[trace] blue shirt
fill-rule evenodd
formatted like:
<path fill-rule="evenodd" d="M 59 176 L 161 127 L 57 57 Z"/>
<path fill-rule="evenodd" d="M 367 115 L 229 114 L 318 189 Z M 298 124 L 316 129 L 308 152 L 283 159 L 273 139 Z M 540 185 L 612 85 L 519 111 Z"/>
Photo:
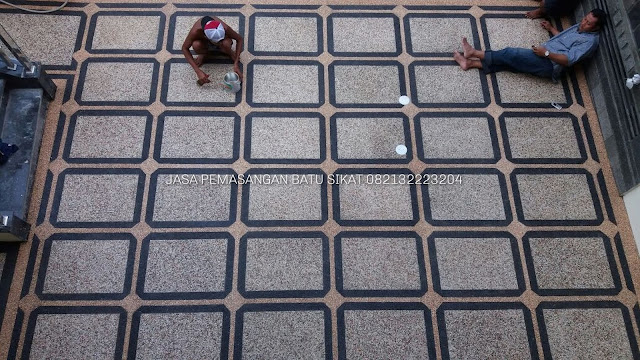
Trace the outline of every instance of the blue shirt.
<path fill-rule="evenodd" d="M 579 61 L 594 54 L 599 44 L 599 32 L 578 32 L 579 24 L 576 24 L 558 34 L 542 45 L 551 53 L 565 54 L 568 58 L 568 66 L 572 66 Z M 560 74 L 564 69 L 564 67 L 554 62 L 554 79 L 557 79 Z"/>

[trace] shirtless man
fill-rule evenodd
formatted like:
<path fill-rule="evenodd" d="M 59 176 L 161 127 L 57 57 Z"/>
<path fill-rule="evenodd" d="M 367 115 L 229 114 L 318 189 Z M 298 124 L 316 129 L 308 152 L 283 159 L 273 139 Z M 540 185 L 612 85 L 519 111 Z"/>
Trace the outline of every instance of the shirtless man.
<path fill-rule="evenodd" d="M 242 82 L 243 76 L 239 66 L 239 60 L 243 45 L 243 39 L 239 34 L 226 24 L 216 17 L 205 16 L 193 25 L 182 46 L 182 51 L 185 57 L 196 73 L 198 80 L 198 85 L 202 85 L 210 82 L 209 75 L 203 72 L 200 67 L 205 61 L 210 52 L 218 49 L 230 57 L 234 62 L 234 69 Z M 190 46 L 199 55 L 195 60 L 191 53 Z M 235 53 L 232 49 L 233 40 L 236 40 L 236 46 Z"/>

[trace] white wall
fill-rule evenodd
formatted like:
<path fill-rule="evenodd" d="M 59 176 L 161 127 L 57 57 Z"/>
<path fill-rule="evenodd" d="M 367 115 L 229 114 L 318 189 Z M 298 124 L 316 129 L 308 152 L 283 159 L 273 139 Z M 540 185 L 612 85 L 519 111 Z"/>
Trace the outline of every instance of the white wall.
<path fill-rule="evenodd" d="M 640 186 L 635 187 L 623 196 L 629 218 L 636 243 L 639 250 L 640 248 Z"/>

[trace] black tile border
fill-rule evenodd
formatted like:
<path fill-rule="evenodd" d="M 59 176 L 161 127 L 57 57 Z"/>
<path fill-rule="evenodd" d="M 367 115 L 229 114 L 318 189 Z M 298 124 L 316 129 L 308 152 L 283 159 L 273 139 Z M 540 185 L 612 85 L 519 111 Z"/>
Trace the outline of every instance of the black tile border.
<path fill-rule="evenodd" d="M 336 290 L 345 297 L 421 297 L 427 292 L 427 279 L 422 240 L 418 233 L 407 231 L 347 231 L 338 233 L 334 238 L 335 256 L 335 270 Z M 343 275 L 344 268 L 342 258 L 342 242 L 344 238 L 380 238 L 378 237 L 393 238 L 411 238 L 415 240 L 418 270 L 420 284 L 420 288 L 416 290 L 399 289 L 389 290 L 385 289 L 381 290 L 350 290 L 344 288 Z"/>
<path fill-rule="evenodd" d="M 21 292 L 20 299 L 24 298 L 29 292 L 33 279 L 34 270 L 38 252 L 40 241 L 38 237 L 34 235 L 31 241 L 31 247 L 29 251 L 29 255 Z"/>
<path fill-rule="evenodd" d="M 455 10 L 466 11 L 471 9 L 471 6 L 460 6 L 450 5 L 452 6 L 446 5 L 442 6 L 438 5 L 405 5 L 404 7 L 408 10 Z"/>
<path fill-rule="evenodd" d="M 626 329 L 630 346 L 630 350 L 634 359 L 640 358 L 637 342 L 634 333 L 631 321 L 631 317 L 628 309 L 622 304 L 616 301 L 588 301 L 580 302 L 576 301 L 558 302 L 545 302 L 540 303 L 536 309 L 536 313 L 544 356 L 547 359 L 551 359 L 552 356 L 547 329 L 543 313 L 543 309 L 601 309 L 605 308 L 616 309 L 620 309 Z"/>
<path fill-rule="evenodd" d="M 391 176 L 396 175 L 404 175 L 409 179 L 413 174 L 408 169 L 392 168 L 342 168 L 335 171 L 332 175 L 333 179 L 329 178 L 328 181 L 332 186 L 333 204 L 333 216 L 335 221 L 342 226 L 413 226 L 417 224 L 420 219 L 419 215 L 417 195 L 417 186 L 414 184 L 407 184 L 401 186 L 408 186 L 410 194 L 413 219 L 409 220 L 404 219 L 396 220 L 355 220 L 341 219 L 340 214 L 340 183 L 363 184 L 370 183 L 366 178 L 369 174 L 382 176 L 381 181 L 385 180 L 391 184 L 395 184 L 395 179 Z M 354 176 L 355 183 L 350 182 L 351 175 L 357 175 L 360 174 L 365 176 L 358 180 L 359 176 Z M 387 185 L 382 184 L 374 186 L 397 186 L 395 185 Z M 341 179 L 341 175 L 347 176 L 345 180 Z M 384 179 L 384 175 L 390 176 Z"/>
<path fill-rule="evenodd" d="M 157 92 L 157 87 L 159 71 L 159 62 L 152 58 L 132 58 L 100 57 L 92 57 L 84 61 L 81 66 L 78 84 L 82 84 L 82 86 L 78 86 L 76 90 L 75 99 L 78 105 L 91 106 L 146 106 L 150 105 L 156 100 Z M 87 76 L 88 65 L 93 63 L 120 63 L 143 64 L 151 64 L 153 68 L 151 76 L 151 83 L 148 101 L 82 101 L 82 95 L 84 90 L 86 74 Z"/>
<path fill-rule="evenodd" d="M 601 224 L 604 219 L 602 210 L 599 199 L 597 195 L 593 176 L 587 170 L 578 168 L 517 168 L 512 171 L 510 176 L 517 217 L 520 222 L 526 226 L 596 226 Z M 585 175 L 587 181 L 587 185 L 590 191 L 594 208 L 596 219 L 592 220 L 568 219 L 546 220 L 529 220 L 525 219 L 517 179 L 517 175 L 563 175 L 561 174 L 574 175 Z"/>
<path fill-rule="evenodd" d="M 244 175 L 245 179 L 251 176 L 260 175 L 287 175 L 291 174 L 314 175 L 314 183 L 316 177 L 322 177 L 322 183 L 319 184 L 321 191 L 320 197 L 321 207 L 321 220 L 310 220 L 306 219 L 298 220 L 249 220 L 249 204 L 251 183 L 245 183 L 242 188 L 242 206 L 241 221 L 246 225 L 250 227 L 282 227 L 286 226 L 295 227 L 322 226 L 328 219 L 328 202 L 326 174 L 321 170 L 317 168 L 255 168 L 247 171 Z"/>
<path fill-rule="evenodd" d="M 250 53 L 256 56 L 319 56 L 323 51 L 323 19 L 319 14 L 309 12 L 305 13 L 261 12 L 257 12 L 250 16 L 249 21 L 248 49 Z M 261 17 L 288 18 L 292 17 L 299 18 L 311 18 L 316 19 L 316 32 L 317 50 L 313 52 L 281 51 L 257 51 L 254 49 L 255 43 L 255 23 L 256 17 Z"/>
<path fill-rule="evenodd" d="M 35 293 L 41 300 L 122 300 L 130 293 L 131 287 L 136 245 L 136 239 L 129 233 L 59 233 L 51 236 L 44 241 L 44 246 L 36 282 Z M 117 240 L 129 242 L 123 287 L 123 292 L 105 293 L 44 293 L 43 290 L 51 253 L 51 249 L 54 241 L 78 241 L 81 240 L 92 240 L 98 242 L 102 240 Z"/>
<path fill-rule="evenodd" d="M 413 152 L 411 144 L 411 134 L 408 116 L 403 113 L 399 112 L 388 113 L 374 112 L 336 112 L 330 117 L 331 155 L 332 160 L 339 164 L 408 164 L 413 158 Z M 368 159 L 348 158 L 340 159 L 338 152 L 338 138 L 337 119 L 349 119 L 351 118 L 359 118 L 394 119 L 398 118 L 402 120 L 404 141 L 403 145 L 407 146 L 407 152 L 404 158 L 382 158 Z M 395 149 L 389 149 L 391 152 Z"/>
<path fill-rule="evenodd" d="M 320 164 L 326 160 L 326 131 L 325 118 L 320 112 L 252 112 L 245 117 L 245 132 L 244 157 L 247 162 L 251 164 Z M 307 118 L 318 119 L 319 123 L 319 158 L 312 159 L 278 158 L 251 158 L 252 130 L 253 118 L 264 118 L 262 117 L 277 118 Z"/>
<path fill-rule="evenodd" d="M 611 202 L 607 188 L 606 183 L 602 170 L 599 170 L 597 174 L 597 179 L 598 183 L 601 193 L 603 202 L 608 218 L 612 223 L 617 225 L 616 219 Z"/>
<path fill-rule="evenodd" d="M 43 6 L 56 6 L 54 7 L 60 6 L 63 2 L 46 1 L 26 0 L 14 0 L 10 2 L 17 5 Z M 83 7 L 89 4 L 87 3 L 79 3 L 71 2 L 64 7 Z M 14 10 L 12 9 L 1 9 L 5 12 L 10 12 L 5 10 Z"/>
<path fill-rule="evenodd" d="M 269 4 L 253 4 L 252 6 L 256 9 L 271 9 L 276 10 L 281 9 L 285 10 L 289 9 L 302 10 L 314 10 L 318 9 L 322 6 L 320 5 L 289 5 Z"/>
<path fill-rule="evenodd" d="M 177 8 L 213 8 L 217 9 L 220 8 L 225 9 L 223 8 L 234 9 L 238 9 L 242 8 L 245 4 L 210 4 L 206 3 L 196 4 L 185 4 L 175 3 L 177 4 L 172 4 Z"/>
<path fill-rule="evenodd" d="M 402 53 L 402 45 L 401 38 L 400 21 L 398 17 L 391 13 L 333 13 L 327 17 L 327 32 L 328 52 L 335 57 L 396 57 Z M 396 51 L 392 52 L 352 52 L 336 51 L 334 47 L 334 28 L 333 19 L 335 18 L 371 18 L 378 19 L 391 18 L 393 22 Z M 368 35 L 362 34 L 366 37 Z"/>
<path fill-rule="evenodd" d="M 514 164 L 583 164 L 587 159 L 587 154 L 585 146 L 583 142 L 579 123 L 577 118 L 570 113 L 558 112 L 505 112 L 500 115 L 499 120 L 502 136 L 506 158 Z M 567 118 L 571 121 L 578 149 L 580 154 L 580 158 L 514 158 L 512 154 L 506 123 L 506 118 L 519 118 L 517 117 L 536 118 Z"/>
<path fill-rule="evenodd" d="M 480 227 L 487 226 L 507 226 L 512 222 L 513 218 L 511 211 L 509 197 L 505 177 L 503 173 L 496 169 L 490 168 L 435 168 L 425 170 L 422 174 L 423 178 L 419 179 L 422 183 L 420 186 L 422 190 L 422 203 L 425 214 L 425 220 L 430 224 L 436 226 L 476 226 Z M 441 174 L 448 175 L 493 175 L 497 176 L 499 186 L 505 215 L 505 219 L 481 220 L 437 220 L 432 218 L 430 203 L 430 198 L 428 188 L 429 176 Z M 442 184 L 444 185 L 432 185 L 435 186 L 454 186 L 452 185 Z"/>
<path fill-rule="evenodd" d="M 63 228 L 70 228 L 74 227 L 85 228 L 103 227 L 108 228 L 130 228 L 136 225 L 140 220 L 140 216 L 146 175 L 139 169 L 135 169 L 115 168 L 111 169 L 107 168 L 70 168 L 61 172 L 58 177 L 55 194 L 54 193 L 52 208 L 50 218 L 50 222 L 53 226 Z M 59 222 L 57 218 L 64 187 L 65 177 L 68 175 L 138 175 L 138 182 L 136 192 L 135 206 L 133 214 L 133 219 L 130 221 L 99 221 L 93 222 L 87 221 L 81 222 L 77 221 L 71 222 Z"/>
<path fill-rule="evenodd" d="M 67 117 L 64 112 L 60 112 L 59 118 L 55 132 L 54 140 L 52 146 L 51 154 L 49 159 L 51 162 L 55 160 L 60 156 L 63 156 L 60 154 L 60 147 L 63 142 L 63 135 L 66 121 Z"/>
<path fill-rule="evenodd" d="M 454 311 L 459 310 L 521 310 L 523 313 L 523 317 L 525 329 L 528 338 L 528 342 L 531 359 L 539 359 L 538 349 L 537 348 L 532 317 L 530 310 L 521 303 L 517 302 L 497 302 L 495 303 L 483 302 L 461 303 L 454 302 L 450 303 L 443 303 L 437 310 L 437 320 L 442 357 L 444 359 L 450 359 L 449 351 L 447 329 L 446 331 L 445 311 L 450 310 Z"/>
<path fill-rule="evenodd" d="M 245 16 L 240 12 L 216 12 L 213 14 L 209 11 L 202 10 L 198 11 L 195 11 L 177 11 L 172 14 L 169 19 L 168 37 L 166 47 L 167 51 L 172 54 L 182 54 L 181 48 L 174 50 L 174 41 L 182 41 L 184 40 L 174 39 L 176 32 L 176 27 L 177 17 L 184 16 L 184 17 L 199 16 L 201 17 L 214 15 L 217 17 L 239 17 L 238 25 L 238 29 L 233 29 L 244 38 L 245 28 Z M 219 9 L 217 8 L 237 9 L 242 8 L 244 4 L 210 4 L 205 3 L 201 4 L 172 4 L 177 8 L 202 8 Z"/>
<path fill-rule="evenodd" d="M 159 169 L 150 176 L 150 182 L 146 213 L 146 222 L 153 228 L 172 228 L 195 227 L 218 227 L 229 226 L 234 223 L 236 219 L 238 188 L 238 184 L 232 181 L 232 179 L 238 180 L 238 176 L 233 170 L 222 168 L 218 169 L 210 168 L 176 168 L 174 169 Z M 212 174 L 216 175 L 229 176 L 230 195 L 229 216 L 228 220 L 214 221 L 153 221 L 153 213 L 155 205 L 155 200 L 159 175 L 184 175 L 193 175 Z M 198 184 L 198 186 L 206 186 L 206 184 Z M 210 186 L 223 186 L 219 185 L 213 184 Z"/>
<path fill-rule="evenodd" d="M 161 8 L 166 5 L 163 3 L 96 3 L 96 5 L 100 8 Z"/>
<path fill-rule="evenodd" d="M 525 11 L 534 10 L 538 7 L 517 6 L 478 6 L 482 9 L 486 11 L 505 11 L 520 12 Z M 513 17 L 510 14 L 509 17 Z"/>
<path fill-rule="evenodd" d="M 221 299 L 227 296 L 231 291 L 232 286 L 234 247 L 234 238 L 228 232 L 171 232 L 169 233 L 152 233 L 142 241 L 140 260 L 136 290 L 137 295 L 142 299 L 147 300 L 193 300 L 216 299 Z M 190 239 L 205 240 L 226 240 L 227 244 L 227 248 L 225 270 L 225 282 L 223 291 L 215 292 L 155 292 L 153 293 L 144 291 L 148 261 L 149 251 L 151 241 L 176 240 L 192 240 Z"/>
<path fill-rule="evenodd" d="M 584 106 L 584 102 L 580 89 L 575 71 L 576 70 L 572 67 L 565 71 L 568 75 L 570 83 L 571 82 L 576 100 L 576 103 L 579 105 Z M 560 20 L 556 20 L 556 24 L 558 21 Z"/>
<path fill-rule="evenodd" d="M 592 159 L 597 162 L 600 162 L 599 156 L 597 150 L 589 122 L 589 121 L 587 114 L 583 115 L 581 120 L 583 124 L 589 150 Z"/>
<path fill-rule="evenodd" d="M 247 232 L 240 240 L 239 246 L 238 269 L 238 292 L 245 298 L 307 298 L 324 297 L 330 289 L 330 266 L 329 241 L 326 235 L 322 232 L 291 232 L 269 231 L 261 231 L 257 232 Z M 323 267 L 322 271 L 323 277 L 323 288 L 314 290 L 262 290 L 258 291 L 252 290 L 246 290 L 246 273 L 248 240 L 257 238 L 291 238 L 320 239 L 322 244 L 322 259 Z"/>
<path fill-rule="evenodd" d="M 411 90 L 412 103 L 421 108 L 483 108 L 487 106 L 491 103 L 488 83 L 485 74 L 479 71 L 477 72 L 479 77 L 480 83 L 482 90 L 484 102 L 480 103 L 457 103 L 453 102 L 437 103 L 423 103 L 419 102 L 418 93 L 418 89 L 415 75 L 417 66 L 449 66 L 460 67 L 454 60 L 422 60 L 412 62 L 409 66 L 409 75 Z"/>
<path fill-rule="evenodd" d="M 51 190 L 52 190 L 53 174 L 50 170 L 47 170 L 47 173 L 40 202 L 40 205 L 36 222 L 36 226 L 41 225 L 46 219 L 46 212 L 49 201 Z"/>
<path fill-rule="evenodd" d="M 73 74 L 47 74 L 54 80 L 58 79 L 63 80 L 65 80 L 65 88 L 62 103 L 63 104 L 70 100 L 73 87 L 73 84 L 75 75 Z"/>
<path fill-rule="evenodd" d="M 401 95 L 406 95 L 407 91 L 405 81 L 405 75 L 404 66 L 397 61 L 393 60 L 337 60 L 328 65 L 329 83 L 329 93 L 330 103 L 337 108 L 399 108 L 404 107 L 399 102 L 387 103 L 383 104 L 379 103 L 337 103 L 335 88 L 335 66 L 357 66 L 361 67 L 368 66 L 375 66 L 396 67 L 398 70 L 398 77 L 399 87 Z"/>
<path fill-rule="evenodd" d="M 546 108 L 553 109 L 553 106 L 548 102 L 537 103 L 533 102 L 521 103 L 506 103 L 502 101 L 496 72 L 491 74 L 490 74 L 492 82 L 496 103 L 504 108 Z M 487 50 L 500 50 L 498 49 L 491 49 L 489 38 L 489 34 L 486 23 L 486 18 L 499 19 L 526 19 L 520 14 L 485 14 L 480 17 L 480 24 L 483 34 L 483 40 Z M 558 103 L 564 108 L 569 107 L 573 102 L 570 92 L 567 76 L 563 76 L 560 81 L 562 85 L 565 98 L 565 103 Z M 534 10 L 535 8 L 524 7 L 520 8 L 512 7 L 507 7 L 506 9 L 510 11 L 523 11 Z M 496 7 L 496 10 L 505 10 L 504 7 Z M 523 44 L 524 48 L 529 45 Z M 486 9 L 489 7 L 482 7 Z"/>
<path fill-rule="evenodd" d="M 330 9 L 337 10 L 391 10 L 395 9 L 396 5 L 328 5 Z"/>
<path fill-rule="evenodd" d="M 431 270 L 433 281 L 434 290 L 442 296 L 447 297 L 485 297 L 498 296 L 502 297 L 519 296 L 526 290 L 526 286 L 523 271 L 522 263 L 519 251 L 518 243 L 514 236 L 509 232 L 493 231 L 456 231 L 452 232 L 448 231 L 435 231 L 427 238 Z M 518 286 L 518 289 L 485 289 L 463 290 L 446 290 L 441 288 L 440 277 L 440 271 L 438 265 L 436 243 L 436 238 L 479 238 L 483 239 L 490 238 L 504 238 L 509 240 L 515 274 Z"/>
<path fill-rule="evenodd" d="M 529 231 L 522 238 L 526 264 L 530 280 L 532 290 L 542 296 L 597 296 L 616 295 L 621 291 L 622 287 L 615 260 L 611 243 L 611 239 L 599 231 Z M 538 284 L 535 269 L 535 264 L 531 248 L 530 242 L 532 238 L 553 238 L 559 241 L 562 238 L 586 238 L 588 237 L 594 237 L 602 239 L 614 287 L 612 288 L 580 288 L 558 289 L 540 288 Z"/>
<path fill-rule="evenodd" d="M 69 122 L 64 150 L 62 156 L 65 161 L 72 164 L 95 164 L 99 163 L 116 164 L 139 164 L 148 158 L 153 116 L 148 111 L 144 110 L 80 110 L 72 115 Z M 145 117 L 144 137 L 142 147 L 142 155 L 138 158 L 79 158 L 71 157 L 71 151 L 75 133 L 75 128 L 77 124 L 77 118 L 83 116 L 104 116 L 119 117 L 124 116 Z"/>
<path fill-rule="evenodd" d="M 9 347 L 8 352 L 7 360 L 14 360 L 18 358 L 17 353 L 19 343 L 20 339 L 20 336 L 24 321 L 24 313 L 22 309 L 18 308 L 17 311 L 16 317 L 13 328 Z"/>
<path fill-rule="evenodd" d="M 117 330 L 116 348 L 114 350 L 114 358 L 118 359 L 123 357 L 123 351 L 127 316 L 126 312 L 123 308 L 115 306 L 47 306 L 43 307 L 39 307 L 30 313 L 21 357 L 23 359 L 29 359 L 38 315 L 51 314 L 58 314 L 62 315 L 67 314 L 71 315 L 80 314 L 90 315 L 93 314 L 119 314 L 119 320 Z"/>
<path fill-rule="evenodd" d="M 240 140 L 240 116 L 234 112 L 206 111 L 166 111 L 159 116 L 157 120 L 156 135 L 154 145 L 154 160 L 161 164 L 167 163 L 176 164 L 230 164 L 234 162 L 239 158 Z M 164 135 L 164 123 L 166 117 L 178 117 L 176 116 L 185 117 L 183 116 L 206 117 L 230 117 L 234 119 L 233 131 L 232 158 L 165 158 L 161 157 L 161 151 Z"/>
<path fill-rule="evenodd" d="M 1 328 L 4 316 L 13 278 L 16 265 L 18 252 L 20 247 L 19 243 L 0 243 L 0 253 L 5 253 L 4 266 L 1 273 L 2 275 L 0 279 L 0 326 Z"/>
<path fill-rule="evenodd" d="M 134 12 L 130 11 L 100 11 L 91 16 L 87 40 L 85 48 L 88 53 L 93 54 L 154 54 L 163 49 L 162 48 L 164 29 L 166 22 L 166 16 L 161 11 L 138 11 Z M 110 49 L 92 49 L 98 17 L 102 17 L 114 16 L 125 17 L 149 17 L 153 16 L 159 18 L 156 46 L 155 49 L 120 49 L 116 48 Z M 151 6 L 141 6 L 146 8 L 159 7 L 165 6 L 163 4 L 143 4 Z M 96 4 L 100 7 L 111 7 L 108 5 L 117 5 L 115 7 L 123 7 L 118 4 Z M 129 6 L 123 6 L 126 7 L 140 7 L 139 4 L 123 4 Z"/>
<path fill-rule="evenodd" d="M 325 102 L 324 66 L 319 61 L 303 60 L 261 60 L 260 59 L 251 61 L 248 65 L 246 80 L 246 100 L 249 106 L 257 108 L 301 108 L 318 107 L 322 106 Z M 308 66 L 316 66 L 318 70 L 318 103 L 257 103 L 253 101 L 253 89 L 254 69 L 256 65 L 274 65 L 287 66 L 291 65 Z"/>
<path fill-rule="evenodd" d="M 614 240 L 622 272 L 627 287 L 630 291 L 635 293 L 635 288 L 633 283 L 633 279 L 631 273 L 626 257 L 623 244 L 619 233 L 615 235 Z"/>
<path fill-rule="evenodd" d="M 142 306 L 133 313 L 127 359 L 136 359 L 138 341 L 141 318 L 142 314 L 174 314 L 197 313 L 222 313 L 223 319 L 221 333 L 221 346 L 219 359 L 225 359 L 228 357 L 230 328 L 230 311 L 223 305 L 172 305 L 168 306 Z"/>
<path fill-rule="evenodd" d="M 483 112 L 420 112 L 413 118 L 416 137 L 417 155 L 420 160 L 428 164 L 495 164 L 500 160 L 501 156 L 496 128 L 495 120 L 490 114 Z M 466 118 L 486 118 L 488 122 L 489 135 L 491 139 L 492 147 L 494 155 L 493 158 L 427 158 L 424 153 L 421 122 L 421 118 L 451 118 L 449 117 Z"/>
<path fill-rule="evenodd" d="M 472 45 L 480 46 L 480 40 L 478 30 L 478 26 L 476 18 L 469 14 L 461 13 L 410 13 L 404 17 L 405 40 L 407 53 L 415 57 L 438 57 L 440 56 L 450 58 L 452 53 L 448 52 L 421 52 L 413 51 L 413 46 L 412 42 L 410 20 L 416 18 L 418 19 L 423 18 L 457 18 L 462 19 L 467 18 L 470 23 L 470 27 L 472 34 Z"/>
<path fill-rule="evenodd" d="M 53 14 L 48 14 L 55 16 L 76 16 L 80 17 L 80 20 L 76 37 L 75 45 L 70 57 L 70 64 L 66 65 L 51 65 L 43 64 L 42 68 L 47 71 L 54 70 L 76 70 L 77 62 L 73 57 L 74 54 L 82 48 L 82 42 L 84 35 L 85 27 L 87 19 L 85 12 L 79 11 L 71 11 L 61 10 Z M 27 0 L 29 1 L 12 0 L 11 2 L 17 5 L 40 6 L 58 6 L 62 3 L 45 1 L 46 2 Z M 23 10 L 5 8 L 0 10 L 0 14 L 23 14 Z M 87 3 L 70 3 L 65 6 L 68 7 L 83 7 L 87 5 Z M 56 78 L 60 75 L 52 75 L 52 78 Z M 36 16 L 35 14 L 29 14 Z"/>
<path fill-rule="evenodd" d="M 327 306 L 323 303 L 273 303 L 269 304 L 248 304 L 244 305 L 236 311 L 235 325 L 234 360 L 242 360 L 244 314 L 248 312 L 288 311 L 322 311 L 324 315 L 324 330 L 325 360 L 329 360 L 333 359 L 332 334 L 331 312 Z"/>
<path fill-rule="evenodd" d="M 428 359 L 436 359 L 435 344 L 430 310 L 423 303 L 409 302 L 398 303 L 356 302 L 346 302 L 337 309 L 337 331 L 339 359 L 343 360 L 347 359 L 346 346 L 346 334 L 345 311 L 362 310 L 360 311 L 377 310 L 387 310 L 391 311 L 398 310 L 414 310 L 423 311 L 424 321 L 426 331 L 425 336 L 427 341 Z"/>
<path fill-rule="evenodd" d="M 242 95 L 242 91 L 235 92 L 235 98 L 233 102 L 225 102 L 203 101 L 199 102 L 193 101 L 169 101 L 168 98 L 172 64 L 188 64 L 186 58 L 172 58 L 165 62 L 164 66 L 161 91 L 160 101 L 166 106 L 203 107 L 236 107 L 241 101 Z M 216 60 L 216 64 L 233 64 L 232 60 L 228 58 Z M 210 86 L 216 86 L 214 78 Z M 241 71 L 243 67 L 241 62 L 239 64 Z M 196 79 L 195 74 L 193 79 Z"/>

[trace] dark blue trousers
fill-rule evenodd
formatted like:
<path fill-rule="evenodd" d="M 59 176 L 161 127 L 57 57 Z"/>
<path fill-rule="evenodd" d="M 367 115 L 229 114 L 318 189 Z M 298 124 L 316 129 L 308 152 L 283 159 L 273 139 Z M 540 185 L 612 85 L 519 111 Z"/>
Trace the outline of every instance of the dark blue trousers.
<path fill-rule="evenodd" d="M 541 77 L 548 78 L 552 78 L 553 72 L 553 62 L 547 58 L 537 56 L 531 49 L 517 48 L 506 48 L 502 50 L 494 51 L 489 50 L 485 51 L 485 57 L 482 61 L 483 69 L 486 73 L 490 73 L 502 71 L 509 71 L 521 73 L 527 73 Z"/>

